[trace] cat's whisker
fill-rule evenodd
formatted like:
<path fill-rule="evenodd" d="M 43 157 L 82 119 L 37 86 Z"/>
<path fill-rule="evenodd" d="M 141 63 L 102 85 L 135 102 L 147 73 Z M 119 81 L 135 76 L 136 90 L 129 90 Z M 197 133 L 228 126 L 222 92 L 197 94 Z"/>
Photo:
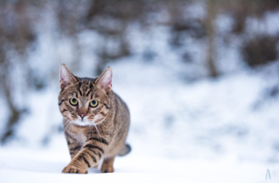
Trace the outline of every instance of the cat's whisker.
<path fill-rule="evenodd" d="M 100 141 L 101 139 L 100 134 L 96 124 L 94 122 L 93 125 L 95 128 L 98 134 Z"/>
<path fill-rule="evenodd" d="M 72 135 L 73 127 L 74 126 L 70 125 L 71 123 L 66 121 L 65 123 L 64 130 L 68 131 L 69 128 L 69 132 L 71 136 Z"/>
<path fill-rule="evenodd" d="M 99 127 L 105 127 L 105 125 L 106 124 L 102 123 L 97 125 L 101 126 Z"/>
<path fill-rule="evenodd" d="M 70 123 L 68 122 L 67 124 L 67 121 L 64 125 L 64 130 L 68 130 L 67 129 Z"/>

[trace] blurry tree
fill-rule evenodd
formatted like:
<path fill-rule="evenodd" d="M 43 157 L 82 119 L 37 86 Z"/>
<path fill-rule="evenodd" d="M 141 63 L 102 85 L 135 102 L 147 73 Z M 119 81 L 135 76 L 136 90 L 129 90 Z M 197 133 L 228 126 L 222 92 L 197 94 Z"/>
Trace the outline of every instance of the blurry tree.
<path fill-rule="evenodd" d="M 259 35 L 248 30 L 247 30 L 247 19 L 252 18 L 256 18 L 260 20 L 269 12 L 278 11 L 279 9 L 279 1 L 275 0 L 248 0 L 244 1 L 240 0 L 236 0 L 234 1 L 230 1 L 230 3 L 225 3 L 223 6 L 224 11 L 230 13 L 234 19 L 234 23 L 232 29 L 232 33 L 241 36 L 243 44 L 241 48 L 241 52 L 243 56 L 244 60 L 249 66 L 253 66 L 267 63 L 270 61 L 276 60 L 278 52 L 276 48 L 276 45 L 278 41 L 278 35 L 269 35 L 268 32 L 262 33 Z"/>
<path fill-rule="evenodd" d="M 1 134 L 1 141 L 2 143 L 6 142 L 9 137 L 13 135 L 15 125 L 19 120 L 22 114 L 22 113 L 27 110 L 23 107 L 18 105 L 14 96 L 18 88 L 15 81 L 21 77 L 14 69 L 20 65 L 23 71 L 28 72 L 28 68 L 26 51 L 28 47 L 28 45 L 34 41 L 36 36 L 32 28 L 32 25 L 34 17 L 30 14 L 29 15 L 30 8 L 26 2 L 22 1 L 12 2 L 14 1 L 1 1 L 0 12 L 0 70 L 1 68 L 0 77 L 1 77 L 0 84 L 0 88 L 3 99 L 5 99 L 8 115 L 7 113 L 8 118 L 5 130 L 3 134 Z M 18 55 L 18 61 L 13 60 L 12 55 Z"/>
<path fill-rule="evenodd" d="M 253 67 L 268 64 L 266 63 L 273 62 L 277 60 L 278 60 L 278 56 L 277 45 L 279 40 L 279 36 L 259 35 L 249 40 L 243 45 L 242 52 L 244 60 L 250 67 Z"/>
<path fill-rule="evenodd" d="M 207 62 L 209 73 L 210 76 L 214 78 L 217 77 L 218 77 L 219 73 L 218 72 L 215 64 L 216 56 L 215 57 L 216 51 L 216 47 L 215 43 L 216 41 L 215 36 L 216 38 L 215 22 L 218 12 L 219 9 L 218 8 L 219 0 L 208 0 L 206 5 L 207 9 L 207 13 L 205 21 L 207 37 Z"/>
<path fill-rule="evenodd" d="M 120 0 L 115 1 L 107 0 L 96 0 L 90 2 L 88 12 L 86 13 L 85 26 L 97 32 L 102 36 L 104 41 L 101 43 L 100 48 L 97 52 L 99 59 L 96 69 L 97 74 L 100 74 L 108 62 L 116 60 L 131 55 L 131 49 L 130 51 L 129 41 L 127 37 L 129 25 L 133 24 L 135 22 L 140 23 L 144 23 L 145 17 L 149 14 L 148 5 L 152 8 L 152 4 L 147 0 L 136 0 L 138 1 Z M 107 44 L 107 42 L 114 43 L 112 50 Z"/>

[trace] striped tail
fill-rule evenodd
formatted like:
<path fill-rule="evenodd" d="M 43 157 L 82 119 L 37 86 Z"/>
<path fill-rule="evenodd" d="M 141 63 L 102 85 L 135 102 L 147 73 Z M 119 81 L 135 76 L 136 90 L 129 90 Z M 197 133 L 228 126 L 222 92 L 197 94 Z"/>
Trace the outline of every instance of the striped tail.
<path fill-rule="evenodd" d="M 125 144 L 120 152 L 119 152 L 118 156 L 124 156 L 130 153 L 131 151 L 131 146 L 129 144 Z"/>

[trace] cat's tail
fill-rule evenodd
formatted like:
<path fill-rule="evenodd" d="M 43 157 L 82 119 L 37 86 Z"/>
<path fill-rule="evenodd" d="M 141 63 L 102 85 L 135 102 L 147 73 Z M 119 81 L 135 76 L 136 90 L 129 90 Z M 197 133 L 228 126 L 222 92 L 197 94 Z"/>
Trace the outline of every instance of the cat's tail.
<path fill-rule="evenodd" d="M 131 146 L 129 144 L 125 144 L 119 153 L 118 156 L 124 156 L 130 153 L 131 151 Z"/>

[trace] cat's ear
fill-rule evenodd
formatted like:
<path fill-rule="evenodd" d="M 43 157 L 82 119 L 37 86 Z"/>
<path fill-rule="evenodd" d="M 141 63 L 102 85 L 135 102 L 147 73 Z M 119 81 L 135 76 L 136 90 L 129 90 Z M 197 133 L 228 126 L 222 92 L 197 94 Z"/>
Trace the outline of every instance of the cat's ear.
<path fill-rule="evenodd" d="M 65 64 L 62 64 L 60 68 L 60 73 L 59 71 L 60 77 L 60 88 L 63 89 L 67 86 L 73 84 L 77 82 L 77 79 L 75 77 L 69 70 L 66 66 Z"/>
<path fill-rule="evenodd" d="M 102 89 L 107 93 L 111 90 L 112 84 L 112 70 L 109 66 L 96 80 L 95 83 L 98 87 Z"/>

